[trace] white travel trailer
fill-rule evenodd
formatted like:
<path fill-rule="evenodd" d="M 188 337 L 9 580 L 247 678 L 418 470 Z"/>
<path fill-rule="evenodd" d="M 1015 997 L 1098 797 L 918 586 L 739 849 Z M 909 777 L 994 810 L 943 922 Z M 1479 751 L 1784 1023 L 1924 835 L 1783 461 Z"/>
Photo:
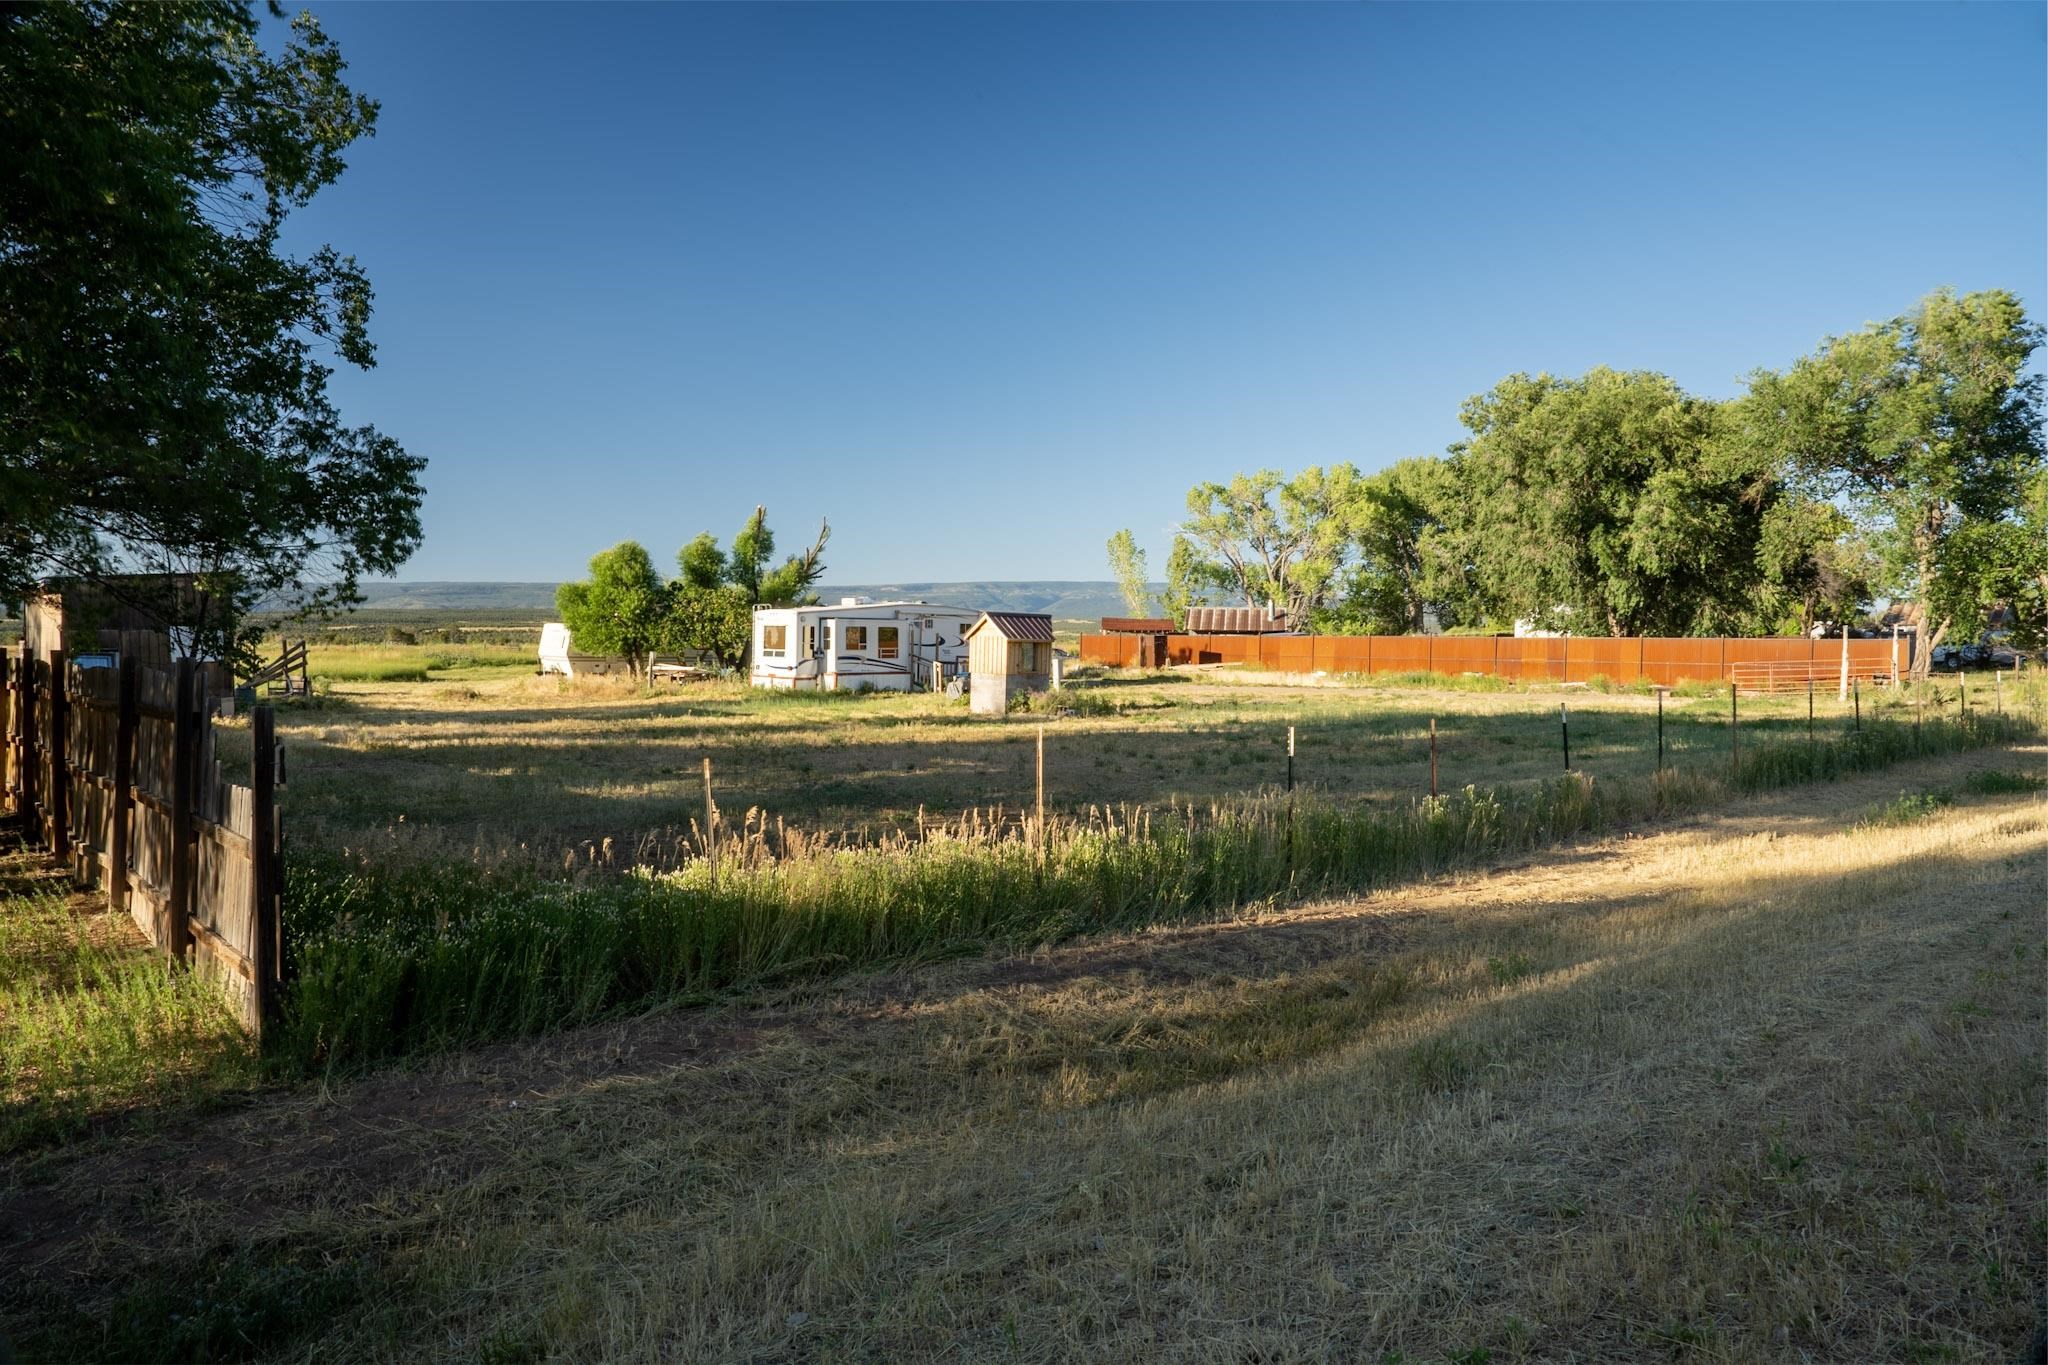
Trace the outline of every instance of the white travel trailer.
<path fill-rule="evenodd" d="M 893 690 L 932 689 L 964 674 L 967 656 L 964 633 L 981 615 L 977 610 L 918 602 L 873 602 L 846 597 L 836 605 L 754 609 L 750 680 L 754 686 L 822 690 L 866 688 Z"/>

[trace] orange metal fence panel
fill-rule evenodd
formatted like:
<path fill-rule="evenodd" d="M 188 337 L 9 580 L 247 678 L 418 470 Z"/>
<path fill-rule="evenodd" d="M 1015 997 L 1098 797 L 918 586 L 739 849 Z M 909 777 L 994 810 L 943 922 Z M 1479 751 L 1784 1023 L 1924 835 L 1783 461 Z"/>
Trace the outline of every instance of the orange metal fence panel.
<path fill-rule="evenodd" d="M 1255 637 L 1260 643 L 1260 661 L 1265 667 L 1276 671 L 1306 673 L 1314 670 L 1314 640 L 1310 637 L 1272 636 Z"/>
<path fill-rule="evenodd" d="M 1374 636 L 1371 643 L 1371 671 L 1375 673 L 1428 671 L 1431 665 L 1430 638 L 1413 636 Z"/>
<path fill-rule="evenodd" d="M 1474 672 L 1492 674 L 1497 667 L 1498 647 L 1494 636 L 1480 637 L 1436 637 L 1433 642 L 1432 663 L 1434 671 L 1450 674 Z"/>

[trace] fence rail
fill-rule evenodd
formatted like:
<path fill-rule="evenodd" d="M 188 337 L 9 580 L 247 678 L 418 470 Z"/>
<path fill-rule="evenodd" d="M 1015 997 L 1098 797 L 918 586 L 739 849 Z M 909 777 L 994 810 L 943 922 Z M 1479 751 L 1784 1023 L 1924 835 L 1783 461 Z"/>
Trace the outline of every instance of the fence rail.
<path fill-rule="evenodd" d="M 1845 643 L 1838 639 L 1679 638 L 1217 635 L 1165 635 L 1164 662 L 1176 664 L 1237 663 L 1282 671 L 1367 674 L 1397 672 L 1479 673 L 1521 681 L 1583 682 L 1601 676 L 1618 683 L 1645 681 L 1672 687 L 1684 681 L 1739 682 L 1732 669 L 1768 665 L 1811 670 L 1813 678 L 1838 677 Z M 1911 667 L 1911 641 L 1887 639 L 1847 640 L 1848 673 L 1852 680 L 1892 679 Z M 1083 634 L 1079 645 L 1082 661 L 1119 667 L 1140 666 L 1143 644 L 1154 636 Z M 1797 674 L 1801 686 L 1809 674 Z"/>
<path fill-rule="evenodd" d="M 117 668 L 79 668 L 58 651 L 39 659 L 17 646 L 0 654 L 0 734 L 4 734 L 4 805 L 80 884 L 104 888 L 110 908 L 126 913 L 169 956 L 216 982 L 242 1022 L 257 1033 L 275 1008 L 282 958 L 280 937 L 281 829 L 275 797 L 281 758 L 270 707 L 258 705 L 251 719 L 253 754 L 248 786 L 228 780 L 222 771 L 205 677 L 188 659 L 162 671 L 124 655 Z"/>

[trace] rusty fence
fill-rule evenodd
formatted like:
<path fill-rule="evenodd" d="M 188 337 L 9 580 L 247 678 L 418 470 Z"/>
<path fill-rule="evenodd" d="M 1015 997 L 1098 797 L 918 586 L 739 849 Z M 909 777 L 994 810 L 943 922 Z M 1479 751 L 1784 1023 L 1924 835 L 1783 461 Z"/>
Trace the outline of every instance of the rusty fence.
<path fill-rule="evenodd" d="M 1746 689 L 1839 679 L 1844 667 L 1844 643 L 1841 639 L 1669 638 L 1419 636 L 1191 635 L 1165 635 L 1165 661 L 1174 664 L 1243 664 L 1289 673 L 1369 674 L 1415 672 L 1487 674 L 1517 681 L 1584 682 L 1600 677 L 1621 685 L 1642 681 L 1671 687 L 1685 681 L 1734 682 Z M 1847 640 L 1847 674 L 1849 681 L 1889 681 L 1911 669 L 1911 641 L 1887 638 Z M 1079 638 L 1082 661 L 1118 667 L 1139 667 L 1144 635 L 1084 634 Z"/>
<path fill-rule="evenodd" d="M 227 779 L 216 753 L 213 709 L 202 671 L 185 659 L 169 670 L 147 667 L 126 654 L 115 668 L 80 668 L 58 651 L 39 659 L 19 645 L 0 654 L 0 736 L 4 736 L 4 809 L 82 885 L 103 889 L 111 909 L 126 913 L 165 955 L 216 982 L 243 1024 L 257 1033 L 274 1012 L 281 975 L 281 829 L 276 797 L 282 759 L 269 706 L 257 706 L 251 717 L 252 755 L 247 786 Z"/>

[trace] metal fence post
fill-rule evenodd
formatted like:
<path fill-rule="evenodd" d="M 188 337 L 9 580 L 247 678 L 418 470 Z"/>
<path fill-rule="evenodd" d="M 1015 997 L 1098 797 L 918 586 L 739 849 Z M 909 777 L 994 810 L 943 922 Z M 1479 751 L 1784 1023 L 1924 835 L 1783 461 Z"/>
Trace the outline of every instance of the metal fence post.
<path fill-rule="evenodd" d="M 1430 745 L 1430 794 L 1433 799 L 1439 795 L 1437 722 L 1433 716 L 1430 721 L 1429 735 Z"/>
<path fill-rule="evenodd" d="M 1572 769 L 1571 764 L 1567 705 L 1561 701 L 1559 705 L 1564 769 L 1565 773 L 1570 773 Z"/>
<path fill-rule="evenodd" d="M 1730 695 L 1731 782 L 1739 782 L 1739 713 L 1737 684 L 1730 683 Z"/>

